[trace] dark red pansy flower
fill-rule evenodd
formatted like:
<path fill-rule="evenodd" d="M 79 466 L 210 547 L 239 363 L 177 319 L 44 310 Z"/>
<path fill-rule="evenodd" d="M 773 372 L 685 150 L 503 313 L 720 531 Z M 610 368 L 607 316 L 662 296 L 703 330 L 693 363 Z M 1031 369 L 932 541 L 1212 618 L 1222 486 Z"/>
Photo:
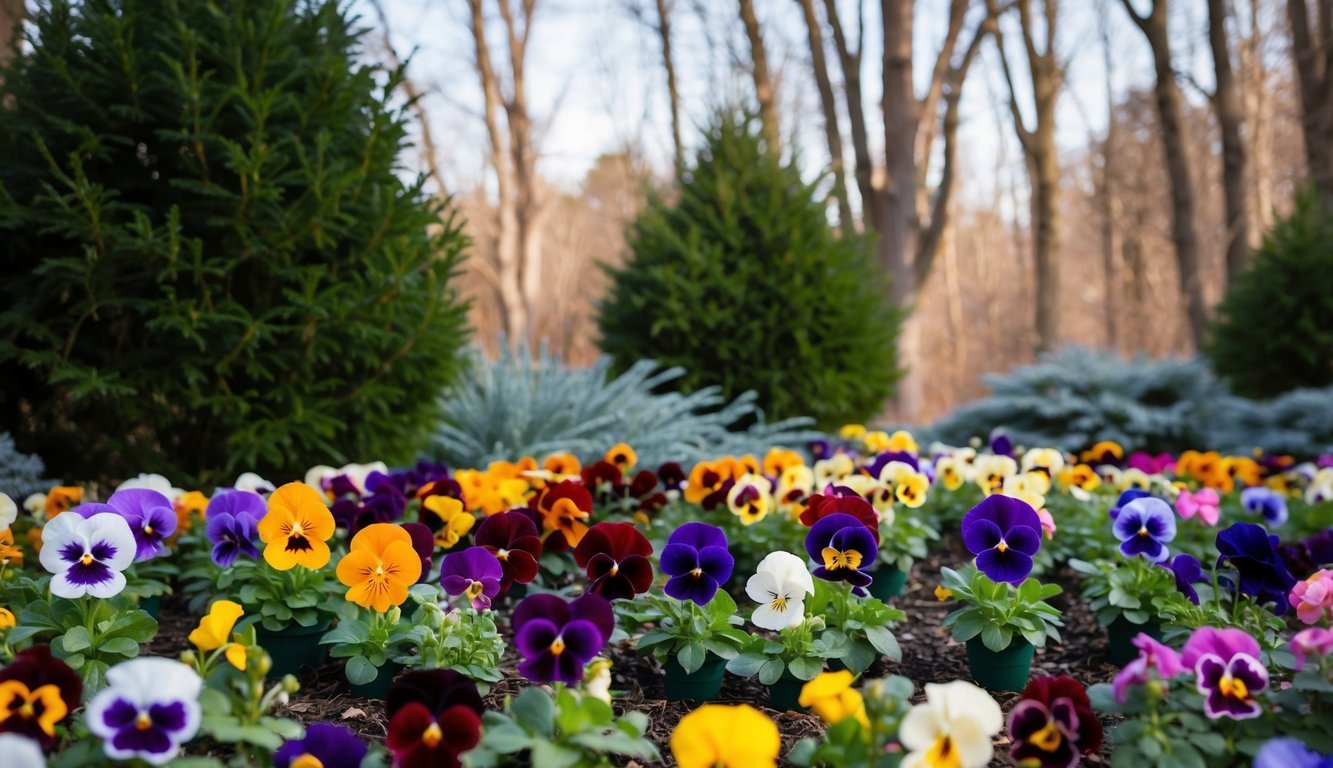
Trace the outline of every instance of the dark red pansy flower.
<path fill-rule="evenodd" d="M 400 675 L 391 683 L 385 699 L 385 712 L 390 718 L 400 709 L 413 702 L 422 704 L 433 713 L 438 714 L 455 705 L 463 705 L 480 715 L 483 710 L 482 700 L 475 683 L 458 672 L 449 669 L 412 670 Z"/>
<path fill-rule="evenodd" d="M 411 538 L 412 546 L 421 561 L 422 567 L 422 574 L 418 582 L 424 582 L 430 575 L 435 544 L 434 534 L 428 525 L 417 522 L 401 523 L 402 528 L 408 532 Z"/>
<path fill-rule="evenodd" d="M 33 738 L 48 751 L 56 744 L 54 725 L 68 717 L 79 706 L 83 688 L 82 679 L 64 661 L 53 656 L 48 645 L 37 645 L 18 653 L 10 665 L 0 670 L 0 732 L 10 732 Z M 64 714 L 58 714 L 63 703 Z"/>
<path fill-rule="evenodd" d="M 586 572 L 589 582 L 589 592 L 600 595 L 609 600 L 633 598 L 637 594 L 645 592 L 651 587 L 654 574 L 648 558 L 653 552 L 652 546 L 644 535 L 629 523 L 602 522 L 592 526 L 574 551 L 575 560 Z"/>
<path fill-rule="evenodd" d="M 584 486 L 596 488 L 605 485 L 614 487 L 622 483 L 622 470 L 614 464 L 605 460 L 600 460 L 582 469 L 581 473 Z"/>
<path fill-rule="evenodd" d="M 535 522 L 523 511 L 508 511 L 495 514 L 483 520 L 475 533 L 475 543 L 489 550 L 501 562 L 504 572 L 501 584 L 501 594 L 506 593 L 513 583 L 526 584 L 532 582 L 538 572 L 538 561 L 542 552 L 542 545 Z M 559 541 L 565 541 L 564 536 L 558 536 Z"/>
<path fill-rule="evenodd" d="M 706 510 L 712 510 L 721 506 L 725 507 L 728 495 L 735 484 L 734 479 L 726 479 L 714 490 L 703 498 L 700 505 Z"/>
<path fill-rule="evenodd" d="M 479 715 L 465 704 L 453 705 L 437 715 L 420 702 L 409 702 L 390 717 L 387 728 L 386 745 L 393 756 L 393 763 L 396 768 L 457 768 L 461 765 L 460 756 L 478 745 L 481 735 L 481 721 Z"/>
<path fill-rule="evenodd" d="M 640 470 L 634 477 L 630 484 L 629 493 L 633 498 L 642 498 L 647 495 L 652 493 L 658 486 L 658 479 L 655 473 L 648 470 Z"/>
<path fill-rule="evenodd" d="M 657 474 L 664 487 L 670 490 L 679 490 L 686 482 L 687 476 L 680 464 L 673 462 L 666 462 L 658 468 Z"/>
<path fill-rule="evenodd" d="M 843 496 L 836 496 L 821 494 L 814 494 L 807 500 L 807 505 L 800 515 L 800 522 L 807 527 L 813 526 L 817 521 L 834 514 L 848 514 L 858 519 L 872 532 L 877 545 L 879 541 L 879 517 L 872 505 L 859 495 Z"/>
<path fill-rule="evenodd" d="M 1008 731 L 1013 742 L 1009 753 L 1017 764 L 1039 766 L 1043 768 L 1071 768 L 1078 764 L 1081 755 L 1099 752 L 1103 739 L 1102 724 L 1093 711 L 1084 686 L 1069 676 L 1034 678 L 1021 694 L 1021 700 L 1009 714 Z"/>

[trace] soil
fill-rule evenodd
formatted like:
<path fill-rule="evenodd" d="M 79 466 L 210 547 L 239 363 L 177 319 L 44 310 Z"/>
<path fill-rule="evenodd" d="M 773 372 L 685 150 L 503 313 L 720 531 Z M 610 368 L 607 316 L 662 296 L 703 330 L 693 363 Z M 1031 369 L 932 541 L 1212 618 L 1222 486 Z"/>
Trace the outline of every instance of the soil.
<path fill-rule="evenodd" d="M 894 629 L 903 650 L 902 662 L 877 665 L 872 674 L 901 674 L 917 683 L 916 701 L 924 698 L 923 684 L 970 678 L 963 645 L 952 640 L 940 624 L 950 608 L 933 597 L 940 566 L 963 562 L 968 558 L 956 542 L 945 542 L 925 561 L 916 564 L 903 594 L 890 602 L 908 614 Z M 1111 680 L 1118 668 L 1105 661 L 1106 639 L 1094 616 L 1078 598 L 1073 572 L 1065 571 L 1048 580 L 1061 584 L 1067 591 L 1051 601 L 1064 612 L 1063 642 L 1036 652 L 1032 676 L 1067 674 L 1088 685 Z M 382 701 L 350 696 L 340 663 L 331 661 L 316 667 L 297 693 L 274 713 L 307 723 L 334 722 L 348 726 L 368 741 L 382 742 L 387 734 Z M 664 759 L 654 766 L 676 766 L 667 745 L 673 727 L 691 706 L 664 699 L 662 672 L 653 660 L 636 656 L 628 644 L 612 647 L 614 702 L 618 711 L 633 710 L 645 712 L 650 718 L 649 738 L 657 745 Z M 819 735 L 825 729 L 821 720 L 809 714 L 777 711 L 768 706 L 766 689 L 755 680 L 726 675 L 720 700 L 730 703 L 748 703 L 764 711 L 780 728 L 784 755 L 800 739 Z M 180 602 L 164 600 L 158 634 L 143 653 L 174 657 L 189 646 L 186 636 L 198 621 Z M 509 658 L 500 666 L 506 677 L 493 685 L 484 698 L 487 709 L 499 709 L 505 700 L 530 684 L 513 669 L 517 659 Z M 1007 740 L 1002 734 L 997 738 L 995 766 L 1012 765 L 1007 756 Z M 996 695 L 1006 713 L 1018 700 L 1017 693 Z M 1085 757 L 1085 764 L 1109 763 L 1109 745 L 1102 754 Z"/>

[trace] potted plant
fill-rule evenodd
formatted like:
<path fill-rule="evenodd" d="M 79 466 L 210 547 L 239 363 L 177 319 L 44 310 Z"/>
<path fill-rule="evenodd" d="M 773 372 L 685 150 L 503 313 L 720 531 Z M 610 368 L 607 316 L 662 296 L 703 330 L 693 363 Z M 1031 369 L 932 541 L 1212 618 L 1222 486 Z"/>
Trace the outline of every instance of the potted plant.
<path fill-rule="evenodd" d="M 1186 598 L 1177 587 L 1178 578 L 1189 586 L 1202 575 L 1201 565 L 1193 557 L 1181 554 L 1165 567 L 1151 563 L 1140 557 L 1114 560 L 1102 559 L 1093 561 L 1071 560 L 1069 566 L 1081 575 L 1081 595 L 1097 616 L 1099 625 L 1105 628 L 1108 637 L 1107 658 L 1112 664 L 1123 665 L 1139 655 L 1131 640 L 1141 632 L 1158 640 L 1162 639 L 1162 615 L 1176 611 Z"/>
<path fill-rule="evenodd" d="M 882 517 L 879 527 L 880 537 L 876 565 L 872 571 L 872 583 L 867 589 L 871 596 L 882 601 L 886 601 L 901 594 L 914 563 L 928 555 L 928 542 L 939 540 L 939 533 L 915 513 L 899 512 L 889 523 L 887 516 Z"/>

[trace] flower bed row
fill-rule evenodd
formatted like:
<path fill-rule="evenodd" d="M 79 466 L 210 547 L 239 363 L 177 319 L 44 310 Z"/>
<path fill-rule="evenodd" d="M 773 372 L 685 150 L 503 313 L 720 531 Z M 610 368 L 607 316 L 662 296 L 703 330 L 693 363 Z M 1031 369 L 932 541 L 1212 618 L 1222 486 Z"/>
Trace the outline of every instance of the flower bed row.
<path fill-rule="evenodd" d="M 59 487 L 16 504 L 0 495 L 0 653 L 0 753 L 6 765 L 94 765 L 126 760 L 195 765 L 599 765 L 659 758 L 644 714 L 617 707 L 610 660 L 625 650 L 656 659 L 668 698 L 700 705 L 676 724 L 668 748 L 680 765 L 774 765 L 780 750 L 777 725 L 748 704 L 718 703 L 724 675 L 756 678 L 777 709 L 809 709 L 830 727 L 782 756 L 798 765 L 987 765 L 1003 730 L 1011 758 L 1025 765 L 1071 766 L 1103 745 L 1101 713 L 1123 716 L 1111 733 L 1117 763 L 1315 765 L 1333 750 L 1326 723 L 1333 681 L 1333 542 L 1333 468 L 1288 457 L 1130 454 L 1103 442 L 1076 456 L 1041 448 L 1017 452 L 1000 434 L 986 447 L 920 449 L 910 436 L 847 427 L 837 439 L 795 450 L 641 469 L 631 446 L 618 445 L 587 465 L 568 453 L 456 470 L 431 462 L 395 472 L 381 464 L 313 468 L 302 481 L 276 485 L 250 473 L 206 496 L 148 474 L 124 483 L 99 502 L 94 488 Z M 940 571 L 935 595 L 954 604 L 944 623 L 966 652 L 973 680 L 927 685 L 920 704 L 912 680 L 885 674 L 902 655 L 892 626 L 905 615 L 892 604 L 911 568 L 943 536 L 959 538 L 973 559 Z M 1059 584 L 1041 582 L 1066 566 L 1077 573 L 1080 594 L 1108 632 L 1110 657 L 1125 667 L 1112 683 L 1029 676 L 1034 652 L 1060 639 Z M 385 701 L 388 737 L 368 745 L 340 725 L 295 723 L 275 712 L 324 655 L 342 661 L 349 691 Z M 142 657 L 162 597 L 174 593 L 201 617 L 180 660 Z M 481 694 L 511 667 L 534 685 L 485 712 Z M 1008 716 L 986 691 L 1022 691 Z"/>

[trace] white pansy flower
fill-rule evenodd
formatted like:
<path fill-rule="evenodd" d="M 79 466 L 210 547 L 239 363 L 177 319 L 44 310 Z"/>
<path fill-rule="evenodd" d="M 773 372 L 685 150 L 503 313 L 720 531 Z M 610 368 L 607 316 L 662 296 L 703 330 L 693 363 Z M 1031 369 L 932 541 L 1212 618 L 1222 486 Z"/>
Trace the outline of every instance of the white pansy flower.
<path fill-rule="evenodd" d="M 909 753 L 900 765 L 904 768 L 982 768 L 989 764 L 993 756 L 992 738 L 1003 728 L 1003 715 L 999 706 L 986 691 L 964 681 L 954 681 L 944 684 L 929 684 L 925 686 L 926 701 L 913 707 L 903 720 L 899 730 L 899 739 Z"/>
<path fill-rule="evenodd" d="M 136 477 L 126 480 L 114 490 L 118 491 L 128 489 L 146 489 L 155 491 L 162 494 L 174 505 L 175 501 L 185 492 L 182 488 L 174 487 L 166 477 L 160 474 L 148 473 L 141 473 Z"/>
<path fill-rule="evenodd" d="M 757 626 L 774 631 L 799 625 L 804 619 L 804 598 L 815 591 L 813 581 L 807 563 L 801 558 L 785 551 L 778 551 L 769 554 L 761 561 L 755 574 L 746 582 L 746 594 L 758 604 L 750 620 Z"/>

